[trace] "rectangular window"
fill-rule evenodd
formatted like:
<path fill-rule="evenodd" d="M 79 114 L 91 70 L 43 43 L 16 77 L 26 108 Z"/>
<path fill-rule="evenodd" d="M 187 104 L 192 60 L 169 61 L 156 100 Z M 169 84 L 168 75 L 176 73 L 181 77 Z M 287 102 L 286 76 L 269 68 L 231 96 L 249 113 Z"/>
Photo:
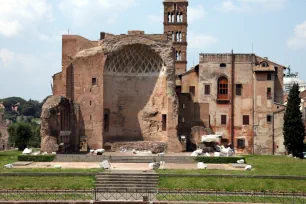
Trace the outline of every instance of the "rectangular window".
<path fill-rule="evenodd" d="M 271 88 L 267 88 L 267 99 L 272 99 L 272 93 Z"/>
<path fill-rule="evenodd" d="M 267 115 L 267 122 L 270 123 L 272 122 L 272 116 L 271 115 Z"/>
<path fill-rule="evenodd" d="M 185 104 L 182 104 L 182 108 L 185 109 Z"/>
<path fill-rule="evenodd" d="M 195 86 L 190 86 L 189 89 L 189 93 L 193 95 L 195 95 Z"/>
<path fill-rule="evenodd" d="M 162 131 L 166 131 L 167 129 L 167 115 L 163 114 L 162 117 Z"/>
<path fill-rule="evenodd" d="M 210 85 L 205 85 L 205 90 L 204 94 L 206 95 L 210 95 Z"/>
<path fill-rule="evenodd" d="M 272 80 L 272 74 L 273 73 L 269 72 L 267 74 L 267 80 Z"/>
<path fill-rule="evenodd" d="M 109 114 L 107 113 L 105 114 L 104 115 L 104 132 L 109 132 Z"/>
<path fill-rule="evenodd" d="M 238 139 L 237 140 L 237 147 L 240 148 L 245 148 L 245 139 L 240 139 L 242 138 Z"/>
<path fill-rule="evenodd" d="M 97 78 L 92 78 L 92 86 L 96 86 L 97 84 Z"/>
<path fill-rule="evenodd" d="M 92 101 L 90 101 L 90 107 L 92 105 Z"/>
<path fill-rule="evenodd" d="M 236 94 L 237 96 L 241 96 L 242 94 L 242 84 L 236 84 Z"/>
<path fill-rule="evenodd" d="M 243 125 L 249 125 L 249 115 L 243 115 Z"/>
<path fill-rule="evenodd" d="M 226 125 L 227 123 L 227 115 L 221 115 L 221 125 Z"/>

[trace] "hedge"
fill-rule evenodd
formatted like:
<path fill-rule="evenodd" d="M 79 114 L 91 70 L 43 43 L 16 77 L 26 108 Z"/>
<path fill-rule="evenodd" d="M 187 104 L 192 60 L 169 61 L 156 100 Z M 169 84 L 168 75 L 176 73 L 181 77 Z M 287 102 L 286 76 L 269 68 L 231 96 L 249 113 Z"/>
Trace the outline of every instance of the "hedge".
<path fill-rule="evenodd" d="M 54 160 L 55 156 L 56 155 L 18 155 L 18 161 L 26 161 L 41 162 L 50 162 Z"/>
<path fill-rule="evenodd" d="M 237 163 L 237 160 L 239 160 L 243 159 L 245 162 L 246 164 L 246 160 L 245 157 L 196 157 L 195 160 L 197 162 L 210 163 L 219 164 L 236 163 Z"/>

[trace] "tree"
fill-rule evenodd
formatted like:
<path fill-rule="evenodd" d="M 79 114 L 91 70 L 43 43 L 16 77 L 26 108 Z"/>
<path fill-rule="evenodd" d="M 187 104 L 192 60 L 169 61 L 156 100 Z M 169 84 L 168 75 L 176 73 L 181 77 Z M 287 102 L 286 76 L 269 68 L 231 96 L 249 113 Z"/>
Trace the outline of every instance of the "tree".
<path fill-rule="evenodd" d="M 9 138 L 9 142 L 11 145 L 15 145 L 16 148 L 17 146 L 19 150 L 22 150 L 27 147 L 29 141 L 33 136 L 32 127 L 31 129 L 31 124 L 27 123 L 22 123 L 22 122 L 20 123 L 16 123 L 8 127 Z"/>
<path fill-rule="evenodd" d="M 284 117 L 284 124 L 283 128 L 284 140 L 284 144 L 289 154 L 291 154 L 296 157 L 301 157 L 301 153 L 303 150 L 303 146 L 304 146 L 303 142 L 305 134 L 305 128 L 302 119 L 302 114 L 300 110 L 301 99 L 299 95 L 300 93 L 298 84 L 294 84 L 290 91 L 288 98 L 287 108 Z"/>

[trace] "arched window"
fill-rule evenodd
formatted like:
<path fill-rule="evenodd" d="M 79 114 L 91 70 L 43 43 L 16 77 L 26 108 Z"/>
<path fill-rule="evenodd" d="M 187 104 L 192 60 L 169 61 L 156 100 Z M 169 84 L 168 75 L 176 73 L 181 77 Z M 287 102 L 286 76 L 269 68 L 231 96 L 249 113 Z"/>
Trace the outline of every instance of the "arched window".
<path fill-rule="evenodd" d="M 172 40 L 174 43 L 175 39 L 175 34 L 176 33 L 172 32 Z"/>
<path fill-rule="evenodd" d="M 228 99 L 228 79 L 225 77 L 220 77 L 218 80 L 218 99 Z"/>
<path fill-rule="evenodd" d="M 179 32 L 179 42 L 182 42 L 182 34 L 183 33 Z"/>
<path fill-rule="evenodd" d="M 175 17 L 173 13 L 171 13 L 171 20 L 172 18 L 171 22 L 174 22 Z"/>
<path fill-rule="evenodd" d="M 221 63 L 220 66 L 221 68 L 225 68 L 226 66 L 226 64 L 225 63 Z"/>
<path fill-rule="evenodd" d="M 183 22 L 183 15 L 184 14 L 180 13 L 180 22 Z"/>
<path fill-rule="evenodd" d="M 179 42 L 179 32 L 176 32 L 176 41 Z"/>
<path fill-rule="evenodd" d="M 176 21 L 179 22 L 180 22 L 180 16 L 179 12 L 177 12 L 176 17 Z"/>
<path fill-rule="evenodd" d="M 169 11 L 168 16 L 168 21 L 170 24 L 171 20 L 171 13 Z"/>
<path fill-rule="evenodd" d="M 269 67 L 268 63 L 264 61 L 265 62 L 261 62 L 261 66 L 264 67 Z"/>

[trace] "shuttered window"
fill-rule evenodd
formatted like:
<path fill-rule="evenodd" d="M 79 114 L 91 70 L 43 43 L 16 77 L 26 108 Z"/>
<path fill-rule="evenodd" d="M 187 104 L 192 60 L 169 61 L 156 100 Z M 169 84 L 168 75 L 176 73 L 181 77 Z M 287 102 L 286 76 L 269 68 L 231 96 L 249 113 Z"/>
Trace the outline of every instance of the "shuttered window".
<path fill-rule="evenodd" d="M 226 125 L 227 121 L 227 116 L 225 115 L 221 115 L 221 125 Z"/>
<path fill-rule="evenodd" d="M 243 115 L 243 125 L 249 125 L 249 115 Z"/>
<path fill-rule="evenodd" d="M 205 95 L 210 95 L 210 85 L 205 85 Z"/>

